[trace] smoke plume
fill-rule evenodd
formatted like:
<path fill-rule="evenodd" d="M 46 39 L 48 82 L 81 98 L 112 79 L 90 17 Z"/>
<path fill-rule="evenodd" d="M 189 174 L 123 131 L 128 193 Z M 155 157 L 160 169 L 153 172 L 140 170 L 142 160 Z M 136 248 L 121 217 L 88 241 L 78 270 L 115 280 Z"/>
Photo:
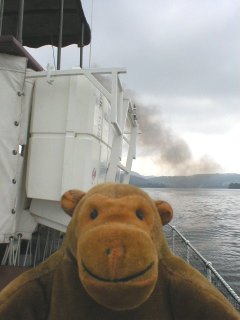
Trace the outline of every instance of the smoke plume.
<path fill-rule="evenodd" d="M 159 114 L 157 107 L 147 107 L 137 103 L 138 117 L 141 133 L 139 136 L 139 141 L 141 148 L 141 156 L 147 156 L 151 155 L 155 163 L 161 168 L 170 173 L 169 175 L 185 175 L 209 173 L 213 173 L 219 171 L 220 165 L 206 155 L 201 157 L 200 159 L 194 159 L 188 144 L 184 139 L 179 136 L 169 127 L 166 124 Z"/>

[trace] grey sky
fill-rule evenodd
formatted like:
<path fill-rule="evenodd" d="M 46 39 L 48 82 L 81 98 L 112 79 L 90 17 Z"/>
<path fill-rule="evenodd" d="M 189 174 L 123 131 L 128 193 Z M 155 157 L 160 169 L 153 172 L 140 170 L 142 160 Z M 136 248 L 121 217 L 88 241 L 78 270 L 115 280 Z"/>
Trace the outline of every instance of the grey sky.
<path fill-rule="evenodd" d="M 215 96 L 238 94 L 238 88 L 236 68 L 239 64 L 239 54 L 240 44 L 238 40 L 238 32 L 240 25 L 240 2 L 230 0 L 202 1 L 196 0 L 186 1 L 182 0 L 174 1 L 142 1 L 126 1 L 94 0 L 93 24 L 92 61 L 96 61 L 101 65 L 125 65 L 130 72 L 128 85 L 135 90 L 162 95 L 196 96 L 217 95 Z M 146 76 L 139 77 L 141 72 Z"/>

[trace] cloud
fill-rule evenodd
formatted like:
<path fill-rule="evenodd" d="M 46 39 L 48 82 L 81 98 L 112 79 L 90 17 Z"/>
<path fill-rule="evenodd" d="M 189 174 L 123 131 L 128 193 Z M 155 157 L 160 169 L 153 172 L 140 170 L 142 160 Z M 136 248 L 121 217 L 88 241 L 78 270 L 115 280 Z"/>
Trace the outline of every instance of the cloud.
<path fill-rule="evenodd" d="M 150 93 L 176 96 L 181 95 L 196 95 L 200 96 L 215 95 L 226 95 L 239 94 L 236 69 L 239 64 L 239 54 L 240 44 L 238 40 L 236 31 L 240 26 L 240 9 L 239 4 L 234 0 L 227 1 L 219 0 L 218 4 L 208 1 L 186 1 L 182 0 L 175 3 L 167 1 L 131 1 L 111 2 L 107 1 L 95 2 L 93 32 L 93 60 L 104 66 L 126 66 L 129 72 L 128 79 L 128 86 L 139 92 L 143 91 Z M 107 3 L 108 11 L 104 9 Z"/>

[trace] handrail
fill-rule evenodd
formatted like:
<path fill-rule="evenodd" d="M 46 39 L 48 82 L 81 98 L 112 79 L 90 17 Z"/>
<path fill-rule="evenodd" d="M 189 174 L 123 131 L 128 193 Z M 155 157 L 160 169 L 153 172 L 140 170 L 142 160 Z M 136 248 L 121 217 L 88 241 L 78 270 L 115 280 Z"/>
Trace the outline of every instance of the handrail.
<path fill-rule="evenodd" d="M 183 243 L 185 244 L 186 248 L 186 256 L 181 258 L 186 260 L 189 264 L 191 264 L 190 257 L 190 249 L 192 250 L 197 257 L 198 258 L 203 262 L 206 269 L 206 274 L 204 274 L 208 279 L 211 282 L 213 282 L 213 278 L 212 273 L 215 277 L 214 281 L 216 282 L 216 278 L 219 284 L 220 283 L 224 288 L 228 294 L 219 288 L 218 288 L 225 296 L 235 307 L 236 309 L 240 311 L 240 298 L 236 293 L 231 287 L 216 270 L 212 265 L 212 263 L 204 258 L 200 252 L 190 243 L 176 227 L 171 225 L 172 224 L 167 224 L 169 225 L 165 226 L 165 230 L 166 232 L 168 227 L 169 227 L 171 231 L 171 243 L 172 251 L 177 254 L 176 250 L 175 235 L 179 236 Z M 216 283 L 212 283 L 214 284 L 218 287 Z"/>

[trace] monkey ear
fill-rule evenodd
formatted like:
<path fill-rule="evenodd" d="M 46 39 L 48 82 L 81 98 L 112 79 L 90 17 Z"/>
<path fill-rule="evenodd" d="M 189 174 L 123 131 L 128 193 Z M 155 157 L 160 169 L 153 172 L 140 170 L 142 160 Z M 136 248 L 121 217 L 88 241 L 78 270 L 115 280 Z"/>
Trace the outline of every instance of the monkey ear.
<path fill-rule="evenodd" d="M 78 203 L 85 194 L 85 193 L 79 190 L 74 189 L 66 192 L 65 192 L 61 198 L 61 201 L 60 201 L 62 209 L 69 215 L 72 216 L 75 208 Z"/>
<path fill-rule="evenodd" d="M 154 202 L 156 203 L 155 204 L 159 213 L 163 226 L 164 225 L 168 223 L 172 220 L 173 216 L 173 210 L 169 203 L 164 201 L 158 200 Z"/>

